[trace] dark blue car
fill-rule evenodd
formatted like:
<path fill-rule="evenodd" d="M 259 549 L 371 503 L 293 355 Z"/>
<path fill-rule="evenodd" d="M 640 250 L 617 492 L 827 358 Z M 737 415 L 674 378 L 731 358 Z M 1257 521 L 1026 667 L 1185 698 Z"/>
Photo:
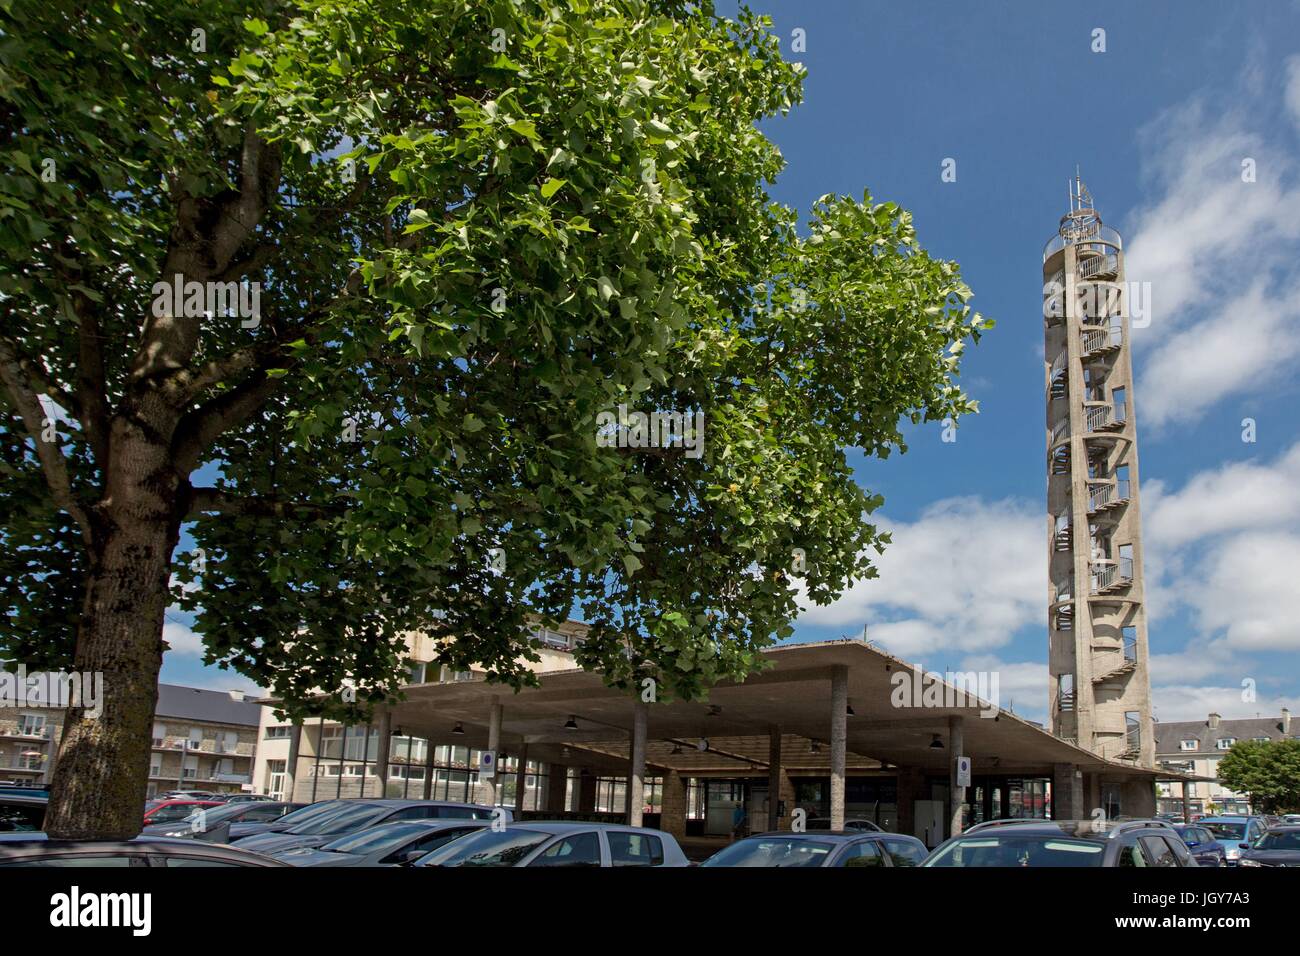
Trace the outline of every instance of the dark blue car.
<path fill-rule="evenodd" d="M 1226 851 L 1207 828 L 1192 824 L 1175 824 L 1173 828 L 1181 837 L 1199 866 L 1222 867 L 1227 866 Z"/>

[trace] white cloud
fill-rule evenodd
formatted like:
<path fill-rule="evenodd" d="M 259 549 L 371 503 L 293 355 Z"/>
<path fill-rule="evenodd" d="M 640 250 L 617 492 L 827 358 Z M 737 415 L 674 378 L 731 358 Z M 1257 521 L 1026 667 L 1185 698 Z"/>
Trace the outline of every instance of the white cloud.
<path fill-rule="evenodd" d="M 1164 113 L 1138 133 L 1146 178 L 1158 187 L 1156 198 L 1133 213 L 1125 266 L 1129 282 L 1150 282 L 1150 326 L 1133 331 L 1139 366 L 1137 404 L 1142 428 L 1195 421 L 1210 407 L 1229 396 L 1256 393 L 1274 383 L 1300 351 L 1300 307 L 1292 292 L 1300 279 L 1300 185 L 1294 160 L 1295 143 L 1266 138 L 1264 132 L 1289 139 L 1288 127 L 1269 121 L 1282 108 L 1275 91 L 1265 91 L 1266 101 L 1228 110 L 1202 97 Z M 1242 162 L 1254 162 L 1255 182 L 1242 181 Z M 1247 91 L 1233 91 L 1233 100 L 1251 99 Z M 1292 58 L 1292 88 L 1298 82 Z"/>
<path fill-rule="evenodd" d="M 177 655 L 201 657 L 204 651 L 203 639 L 184 624 L 169 620 L 164 623 L 163 638 L 168 645 L 168 652 Z"/>
<path fill-rule="evenodd" d="M 1300 54 L 1291 56 L 1286 62 L 1287 74 L 1285 97 L 1287 108 L 1294 123 L 1300 130 Z"/>
<path fill-rule="evenodd" d="M 975 496 L 941 500 L 932 505 L 913 523 L 894 523 L 883 517 L 879 526 L 893 534 L 893 541 L 876 560 L 879 578 L 858 583 L 837 601 L 827 607 L 807 606 L 798 620 L 804 624 L 848 627 L 856 632 L 866 622 L 868 639 L 909 660 L 930 659 L 928 665 L 942 670 L 946 662 L 933 659 L 933 653 L 942 649 L 953 654 L 993 649 L 1010 641 L 1018 628 L 1045 617 L 1047 569 L 1046 529 L 1043 505 L 1012 499 L 990 502 Z"/>
<path fill-rule="evenodd" d="M 1227 719 L 1278 716 L 1282 707 L 1286 707 L 1296 714 L 1300 711 L 1300 697 L 1268 696 L 1260 695 L 1254 700 L 1244 700 L 1242 687 L 1169 685 L 1153 689 L 1153 705 L 1156 717 L 1161 722 L 1204 720 L 1212 711 Z"/>

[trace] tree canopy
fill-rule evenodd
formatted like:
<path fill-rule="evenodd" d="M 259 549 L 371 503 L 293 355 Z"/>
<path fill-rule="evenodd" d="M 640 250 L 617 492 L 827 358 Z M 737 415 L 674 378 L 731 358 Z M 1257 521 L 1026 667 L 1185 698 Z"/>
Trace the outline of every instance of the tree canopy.
<path fill-rule="evenodd" d="M 526 621 L 580 615 L 593 628 L 577 657 L 620 685 L 653 676 L 663 694 L 696 696 L 759 665 L 758 651 L 789 632 L 801 593 L 825 603 L 874 570 L 869 556 L 888 540 L 868 519 L 882 500 L 855 481 L 845 448 L 882 458 L 904 447 L 902 424 L 956 418 L 976 407 L 955 384 L 962 348 L 990 324 L 972 312 L 956 265 L 925 253 L 905 209 L 870 197 L 822 196 L 804 221 L 767 194 L 784 161 L 756 125 L 801 100 L 801 76 L 762 17 L 673 0 L 341 0 L 70 3 L 64 0 L 0 0 L 0 363 L 6 388 L 0 392 L 0 655 L 40 665 L 83 665 L 88 612 L 123 488 L 156 491 L 172 543 L 185 526 L 197 546 L 174 561 L 170 598 L 195 612 L 209 662 L 226 664 L 273 691 L 293 713 L 321 709 L 311 691 L 355 682 L 373 701 L 399 692 L 407 632 L 429 632 L 449 666 L 477 665 L 510 684 L 525 682 Z M 704 415 L 701 456 L 676 447 L 608 448 L 598 443 L 597 417 L 617 407 Z M 256 294 L 257 315 L 158 300 L 175 278 Z M 158 643 L 158 628 L 146 614 L 136 640 Z M 326 702 L 339 715 L 368 703 Z"/>

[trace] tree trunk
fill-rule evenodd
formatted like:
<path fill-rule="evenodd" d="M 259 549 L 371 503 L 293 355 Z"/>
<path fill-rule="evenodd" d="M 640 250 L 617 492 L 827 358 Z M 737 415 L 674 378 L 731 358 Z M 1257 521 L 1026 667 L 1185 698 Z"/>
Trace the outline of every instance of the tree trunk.
<path fill-rule="evenodd" d="M 74 660 L 75 672 L 104 675 L 101 712 L 94 716 L 83 706 L 68 708 L 44 828 L 53 839 L 128 839 L 141 832 L 159 674 L 164 647 L 162 639 L 164 612 L 168 604 L 171 556 L 178 539 L 180 520 L 177 504 L 178 477 L 169 459 L 170 412 L 155 395 L 113 421 L 107 491 L 92 514 L 94 541 Z"/>

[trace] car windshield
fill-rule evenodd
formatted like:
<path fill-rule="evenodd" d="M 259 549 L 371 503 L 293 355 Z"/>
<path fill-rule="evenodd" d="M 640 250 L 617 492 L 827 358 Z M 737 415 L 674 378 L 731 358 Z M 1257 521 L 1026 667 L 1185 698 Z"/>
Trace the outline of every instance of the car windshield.
<path fill-rule="evenodd" d="M 198 808 L 191 804 L 162 805 L 150 815 L 149 820 L 150 824 L 175 822 L 185 819 Z"/>
<path fill-rule="evenodd" d="M 275 821 L 278 828 L 281 824 L 286 829 L 318 818 L 324 815 L 338 812 L 346 808 L 347 804 L 345 801 L 329 801 L 309 805 L 286 814 Z"/>
<path fill-rule="evenodd" d="M 1263 836 L 1256 840 L 1252 848 L 1259 850 L 1300 850 L 1300 830 L 1287 830 L 1266 832 Z"/>
<path fill-rule="evenodd" d="M 458 867 L 508 867 L 517 865 L 527 854 L 550 838 L 551 834 L 533 830 L 511 828 L 499 831 L 485 830 L 467 835 L 432 852 L 421 859 L 418 865 Z"/>
<path fill-rule="evenodd" d="M 1210 830 L 1217 840 L 1240 840 L 1244 839 L 1246 827 L 1244 823 L 1216 821 L 1206 821 L 1202 820 L 1201 825 Z"/>
<path fill-rule="evenodd" d="M 380 825 L 363 831 L 340 838 L 326 844 L 321 848 L 327 851 L 362 855 L 394 849 L 410 839 L 430 831 L 429 826 L 410 822 L 400 822 Z"/>
<path fill-rule="evenodd" d="M 375 820 L 387 812 L 387 807 L 363 804 L 346 807 L 292 827 L 288 832 L 297 835 L 316 835 L 339 834 L 356 830 Z"/>
<path fill-rule="evenodd" d="M 1078 867 L 1101 866 L 1104 854 L 1104 846 L 1096 842 L 1066 839 L 1048 834 L 981 833 L 967 838 L 959 838 L 942 848 L 923 865 L 930 867 L 1012 867 L 1016 866 L 1045 867 Z"/>
<path fill-rule="evenodd" d="M 777 837 L 752 837 L 740 841 L 722 850 L 704 862 L 701 866 L 738 867 L 820 867 L 834 848 L 834 843 L 801 839 Z"/>

